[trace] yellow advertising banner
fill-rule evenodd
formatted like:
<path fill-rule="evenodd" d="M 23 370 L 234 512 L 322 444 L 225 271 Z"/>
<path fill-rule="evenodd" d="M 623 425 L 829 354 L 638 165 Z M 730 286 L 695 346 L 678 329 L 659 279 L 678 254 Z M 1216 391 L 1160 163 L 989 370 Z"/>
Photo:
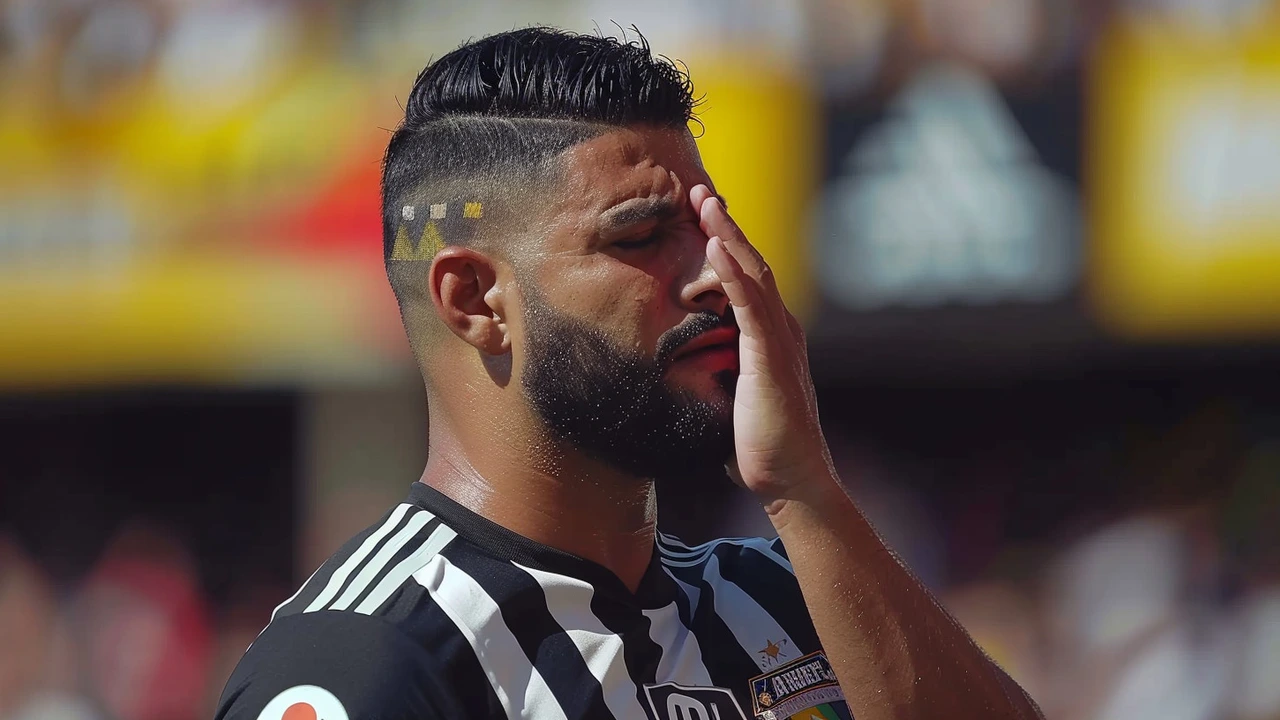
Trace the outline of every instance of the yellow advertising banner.
<path fill-rule="evenodd" d="M 149 382 L 196 382 L 291 383 L 374 378 L 395 368 L 391 361 L 407 354 L 389 339 L 398 335 L 394 303 L 378 303 L 381 278 L 353 272 L 344 264 L 255 259 L 250 261 L 206 257 L 160 263 L 144 262 L 112 274 L 57 271 L 0 276 L 0 330 L 4 337 L 4 351 L 0 353 L 0 386 L 35 388 Z M 370 325 L 381 316 L 388 319 L 383 333 L 371 332 Z"/>
<path fill-rule="evenodd" d="M 1090 296 L 1106 328 L 1125 338 L 1158 340 L 1258 337 L 1280 331 L 1280 24 L 1257 24 L 1231 31 L 1200 25 L 1123 25 L 1114 28 L 1102 41 L 1090 80 L 1091 106 L 1086 184 L 1091 214 Z"/>
<path fill-rule="evenodd" d="M 706 59 L 696 63 L 695 90 L 707 98 L 698 111 L 702 127 L 693 127 L 705 166 L 730 206 L 731 214 L 769 263 L 790 311 L 803 321 L 814 301 L 810 270 L 811 220 L 815 210 L 822 137 L 814 91 L 801 78 L 800 72 L 783 63 L 770 63 L 759 57 L 722 57 Z"/>

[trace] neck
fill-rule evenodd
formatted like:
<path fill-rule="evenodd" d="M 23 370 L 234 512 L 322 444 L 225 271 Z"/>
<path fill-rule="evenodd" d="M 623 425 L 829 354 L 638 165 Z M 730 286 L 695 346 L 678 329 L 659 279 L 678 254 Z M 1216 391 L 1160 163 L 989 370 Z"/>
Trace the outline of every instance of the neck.
<path fill-rule="evenodd" d="M 531 540 L 592 561 L 613 572 L 634 593 L 650 563 L 656 528 L 656 496 L 652 482 L 621 474 L 543 437 L 514 438 L 509 426 L 497 437 L 491 424 L 485 430 L 483 446 L 473 446 L 443 418 L 432 416 L 429 457 L 421 481 L 488 519 Z"/>

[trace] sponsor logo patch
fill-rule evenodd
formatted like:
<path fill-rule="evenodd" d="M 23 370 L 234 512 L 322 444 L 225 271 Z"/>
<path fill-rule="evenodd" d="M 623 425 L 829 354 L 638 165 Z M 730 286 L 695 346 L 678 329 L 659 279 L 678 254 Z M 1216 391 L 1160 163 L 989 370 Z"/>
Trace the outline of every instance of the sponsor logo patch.
<path fill-rule="evenodd" d="M 290 688 L 278 694 L 264 707 L 257 720 L 349 720 L 349 716 L 341 702 L 329 691 L 315 685 L 298 685 Z"/>
<path fill-rule="evenodd" d="M 660 720 L 747 720 L 737 701 L 729 690 L 717 687 L 691 687 L 678 685 L 674 683 L 664 683 L 657 685 L 645 685 L 644 690 L 654 717 Z"/>
<path fill-rule="evenodd" d="M 779 720 L 799 715 L 805 720 L 809 717 L 800 713 L 809 711 L 820 719 L 824 716 L 820 706 L 835 702 L 843 702 L 844 698 L 830 664 L 822 652 L 818 650 L 752 679 L 750 684 L 754 715 L 761 720 Z"/>

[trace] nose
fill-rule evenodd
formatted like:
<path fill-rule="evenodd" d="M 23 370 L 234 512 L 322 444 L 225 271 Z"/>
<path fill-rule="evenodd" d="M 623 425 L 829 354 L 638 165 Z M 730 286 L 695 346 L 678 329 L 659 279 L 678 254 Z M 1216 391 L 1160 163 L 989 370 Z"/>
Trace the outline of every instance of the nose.
<path fill-rule="evenodd" d="M 680 301 L 683 308 L 692 313 L 711 311 L 722 318 L 730 310 L 729 301 L 722 283 L 707 259 L 705 249 L 707 240 L 704 235 L 699 242 L 693 240 L 687 253 L 690 259 L 691 270 L 680 290 Z"/>

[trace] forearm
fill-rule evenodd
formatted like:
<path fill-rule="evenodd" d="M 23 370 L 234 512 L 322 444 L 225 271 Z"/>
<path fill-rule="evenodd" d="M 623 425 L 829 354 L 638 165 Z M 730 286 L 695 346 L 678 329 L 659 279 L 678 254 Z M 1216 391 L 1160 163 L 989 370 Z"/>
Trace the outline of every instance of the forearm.
<path fill-rule="evenodd" d="M 911 718 L 1041 718 L 1033 702 L 974 643 L 880 539 L 835 479 L 813 487 L 812 496 L 775 503 L 769 509 L 774 525 L 785 544 L 815 626 L 854 716 L 860 720 Z"/>

